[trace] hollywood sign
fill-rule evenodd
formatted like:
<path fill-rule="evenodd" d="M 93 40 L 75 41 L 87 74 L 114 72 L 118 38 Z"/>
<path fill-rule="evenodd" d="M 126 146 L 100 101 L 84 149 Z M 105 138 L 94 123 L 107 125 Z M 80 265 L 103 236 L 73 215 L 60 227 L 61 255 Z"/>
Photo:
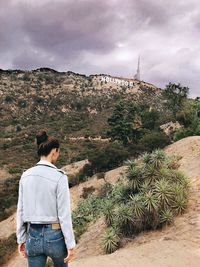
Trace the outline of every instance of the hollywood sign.
<path fill-rule="evenodd" d="M 105 82 L 109 82 L 117 84 L 123 86 L 134 86 L 134 82 L 132 81 L 125 80 L 117 78 L 114 78 L 106 76 L 101 76 L 101 81 Z"/>

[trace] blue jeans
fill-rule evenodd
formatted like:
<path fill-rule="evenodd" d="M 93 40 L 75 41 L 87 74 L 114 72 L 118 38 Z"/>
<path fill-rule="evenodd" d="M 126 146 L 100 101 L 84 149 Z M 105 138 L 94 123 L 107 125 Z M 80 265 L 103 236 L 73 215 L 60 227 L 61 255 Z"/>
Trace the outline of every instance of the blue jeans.
<path fill-rule="evenodd" d="M 68 264 L 64 263 L 64 258 L 68 255 L 67 250 L 63 234 L 61 230 L 62 229 L 53 229 L 52 230 L 51 225 L 41 225 L 43 224 L 36 225 L 32 225 L 32 223 L 28 229 L 26 244 L 26 250 L 28 261 L 28 266 L 31 267 L 45 267 L 48 255 L 52 260 L 54 264 L 54 267 L 68 267 Z"/>

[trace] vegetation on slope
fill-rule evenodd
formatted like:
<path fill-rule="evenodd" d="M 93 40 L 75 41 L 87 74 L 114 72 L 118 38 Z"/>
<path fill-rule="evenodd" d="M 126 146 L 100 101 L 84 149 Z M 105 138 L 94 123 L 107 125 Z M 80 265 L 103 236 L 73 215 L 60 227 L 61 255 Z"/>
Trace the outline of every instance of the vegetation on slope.
<path fill-rule="evenodd" d="M 111 229 L 103 235 L 103 245 L 106 253 L 110 253 L 119 247 L 119 242 L 115 241 L 120 239 L 121 236 L 127 236 L 131 237 L 142 231 L 159 228 L 172 222 L 174 217 L 185 211 L 188 202 L 189 180 L 184 174 L 177 170 L 178 166 L 177 158 L 168 156 L 161 150 L 156 150 L 151 153 L 146 153 L 136 160 L 128 162 L 128 169 L 123 181 L 116 185 L 107 200 L 109 207 L 109 213 L 107 208 L 104 214 L 108 229 Z"/>

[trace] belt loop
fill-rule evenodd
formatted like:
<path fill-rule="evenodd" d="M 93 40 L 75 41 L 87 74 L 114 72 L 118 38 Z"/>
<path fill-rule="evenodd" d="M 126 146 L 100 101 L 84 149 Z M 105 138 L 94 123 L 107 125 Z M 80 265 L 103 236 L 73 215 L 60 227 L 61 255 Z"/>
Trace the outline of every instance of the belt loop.
<path fill-rule="evenodd" d="M 44 235 L 44 231 L 45 225 L 43 225 L 42 228 L 42 238 Z"/>
<path fill-rule="evenodd" d="M 29 232 L 30 226 L 30 222 L 27 222 L 27 235 Z"/>

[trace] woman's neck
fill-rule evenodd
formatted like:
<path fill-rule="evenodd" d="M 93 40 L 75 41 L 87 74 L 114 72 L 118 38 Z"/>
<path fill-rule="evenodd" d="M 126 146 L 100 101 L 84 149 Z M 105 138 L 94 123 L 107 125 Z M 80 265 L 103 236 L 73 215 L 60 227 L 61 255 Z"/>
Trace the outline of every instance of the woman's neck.
<path fill-rule="evenodd" d="M 51 164 L 52 162 L 51 158 L 47 156 L 48 157 L 43 156 L 39 158 L 41 159 L 39 160 L 45 160 L 50 162 Z"/>

